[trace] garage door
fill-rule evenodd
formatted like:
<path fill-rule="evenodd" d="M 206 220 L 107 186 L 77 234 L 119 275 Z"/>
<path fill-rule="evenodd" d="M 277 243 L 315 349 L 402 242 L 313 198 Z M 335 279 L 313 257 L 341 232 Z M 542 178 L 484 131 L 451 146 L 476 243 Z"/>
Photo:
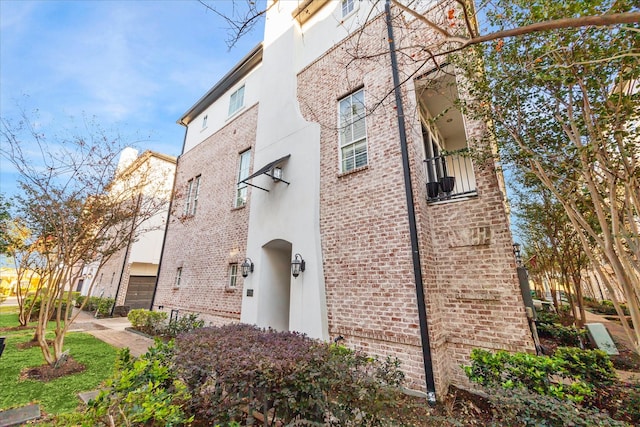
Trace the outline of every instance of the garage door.
<path fill-rule="evenodd" d="M 128 306 L 132 309 L 142 308 L 146 309 L 150 308 L 152 298 L 156 280 L 156 276 L 130 276 L 127 292 L 124 305 Z"/>

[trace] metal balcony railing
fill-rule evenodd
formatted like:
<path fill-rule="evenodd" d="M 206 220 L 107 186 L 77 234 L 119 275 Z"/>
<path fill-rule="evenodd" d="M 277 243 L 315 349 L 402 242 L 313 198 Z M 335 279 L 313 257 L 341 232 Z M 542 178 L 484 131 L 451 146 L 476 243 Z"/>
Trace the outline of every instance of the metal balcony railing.
<path fill-rule="evenodd" d="M 475 176 L 471 159 L 468 155 L 468 149 L 463 149 L 440 155 L 424 160 L 427 192 L 427 198 L 428 202 L 434 202 L 459 198 L 477 194 Z"/>

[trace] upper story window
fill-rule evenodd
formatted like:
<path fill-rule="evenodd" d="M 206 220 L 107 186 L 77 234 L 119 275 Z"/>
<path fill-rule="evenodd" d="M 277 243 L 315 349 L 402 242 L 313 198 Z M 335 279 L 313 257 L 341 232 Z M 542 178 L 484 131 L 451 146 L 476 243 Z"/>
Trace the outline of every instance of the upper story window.
<path fill-rule="evenodd" d="M 207 127 L 208 115 L 206 115 L 203 117 L 202 124 L 202 129 L 205 129 Z"/>
<path fill-rule="evenodd" d="M 187 187 L 186 198 L 183 215 L 189 215 L 191 207 L 191 200 L 192 192 L 194 181 L 194 179 L 190 179 L 187 183 Z"/>
<path fill-rule="evenodd" d="M 355 0 L 342 0 L 341 5 L 342 13 L 342 17 L 345 17 L 350 14 L 354 10 L 355 6 Z"/>
<path fill-rule="evenodd" d="M 245 205 L 247 201 L 247 197 L 248 187 L 246 183 L 242 183 L 240 182 L 249 176 L 250 165 L 251 161 L 251 150 L 247 150 L 240 154 L 237 185 L 236 194 L 234 205 L 236 207 L 240 207 Z"/>
<path fill-rule="evenodd" d="M 194 178 L 194 192 L 192 204 L 192 210 L 190 214 L 195 215 L 197 207 L 200 187 L 201 175 L 199 175 Z"/>
<path fill-rule="evenodd" d="M 244 106 L 244 91 L 245 87 L 244 85 L 231 94 L 230 99 L 229 110 L 228 115 L 229 113 L 229 117 L 239 110 Z"/>
<path fill-rule="evenodd" d="M 341 172 L 344 173 L 363 166 L 367 165 L 368 161 L 367 148 L 365 115 L 364 98 L 364 89 L 360 89 L 339 101 L 339 123 Z"/>
<path fill-rule="evenodd" d="M 185 216 L 190 215 L 195 215 L 197 207 L 198 202 L 200 185 L 201 179 L 201 175 L 198 175 L 194 178 L 190 179 L 187 183 L 187 188 L 186 197 L 183 215 Z"/>
<path fill-rule="evenodd" d="M 174 288 L 179 288 L 181 283 L 182 273 L 182 267 L 178 267 L 176 271 L 176 274 L 174 284 Z"/>

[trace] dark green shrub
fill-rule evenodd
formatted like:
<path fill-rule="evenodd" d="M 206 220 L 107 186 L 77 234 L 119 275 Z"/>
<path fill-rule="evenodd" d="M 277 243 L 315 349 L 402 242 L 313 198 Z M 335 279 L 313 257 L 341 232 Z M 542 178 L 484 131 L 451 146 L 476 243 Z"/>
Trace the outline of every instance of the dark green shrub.
<path fill-rule="evenodd" d="M 256 411 L 277 419 L 286 425 L 356 425 L 360 426 L 389 425 L 388 408 L 397 405 L 403 375 L 398 369 L 396 360 L 379 361 L 345 348 L 316 341 L 295 333 L 264 330 L 248 325 L 237 324 L 216 328 L 201 328 L 177 337 L 175 361 L 177 373 L 186 382 L 193 397 L 190 402 L 196 418 L 223 424 L 234 420 L 246 422 L 248 417 Z"/>
<path fill-rule="evenodd" d="M 183 411 L 190 396 L 184 383 L 176 377 L 171 359 L 173 352 L 173 343 L 163 343 L 157 340 L 155 346 L 151 347 L 147 353 L 137 359 L 132 357 L 126 347 L 121 351 L 116 362 L 113 377 L 107 381 L 105 387 L 95 400 L 89 402 L 88 407 L 85 411 L 59 417 L 58 421 L 59 425 L 109 426 L 113 425 L 176 426 L 188 425 L 194 420 Z"/>
<path fill-rule="evenodd" d="M 127 316 L 128 319 L 131 323 L 133 328 L 134 328 L 150 335 L 157 335 L 161 333 L 164 328 L 164 322 L 167 317 L 167 312 L 153 311 L 145 309 L 134 309 L 129 312 Z"/>
<path fill-rule="evenodd" d="M 537 394 L 525 389 L 513 389 L 507 390 L 499 388 L 490 388 L 488 392 L 488 397 L 493 407 L 494 426 L 556 426 L 560 427 L 569 426 L 582 426 L 586 427 L 595 426 L 605 427 L 624 426 L 627 424 L 612 419 L 608 414 L 578 406 L 574 402 L 561 400 L 553 397 Z"/>

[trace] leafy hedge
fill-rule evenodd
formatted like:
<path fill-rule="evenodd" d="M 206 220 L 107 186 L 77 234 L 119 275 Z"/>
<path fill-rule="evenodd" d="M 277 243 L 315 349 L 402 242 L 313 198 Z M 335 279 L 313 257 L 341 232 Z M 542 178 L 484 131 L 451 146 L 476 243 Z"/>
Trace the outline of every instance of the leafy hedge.
<path fill-rule="evenodd" d="M 471 354 L 471 366 L 464 366 L 465 373 L 470 380 L 486 387 L 501 387 L 507 389 L 526 389 L 541 395 L 551 396 L 563 400 L 567 399 L 578 403 L 598 399 L 597 392 L 603 392 L 615 382 L 616 374 L 609 357 L 602 350 L 582 350 L 578 348 L 559 347 L 553 356 L 538 356 L 527 353 L 509 353 L 505 351 L 499 351 L 495 353 L 480 349 L 474 349 Z"/>
<path fill-rule="evenodd" d="M 253 416 L 270 420 L 276 419 L 285 425 L 315 425 L 366 426 L 389 425 L 388 409 L 397 405 L 403 374 L 398 368 L 398 362 L 393 360 L 380 361 L 340 346 L 325 344 L 295 333 L 260 329 L 250 325 L 237 324 L 214 328 L 202 328 L 180 336 L 176 342 L 175 366 L 178 374 L 185 382 L 192 397 L 189 404 L 196 418 L 224 424 L 233 421 L 245 422 Z"/>
<path fill-rule="evenodd" d="M 33 304 L 33 308 L 29 321 L 36 321 L 39 317 L 40 312 L 42 303 L 42 295 L 38 295 L 37 299 L 34 295 L 28 295 L 24 302 L 24 306 L 25 308 L 29 307 Z M 48 320 L 54 319 L 56 315 L 56 310 L 59 305 L 62 307 L 62 314 L 66 309 L 67 305 L 66 300 L 67 294 L 65 293 L 61 299 L 56 299 L 54 303 L 56 308 L 52 310 Z M 71 295 L 71 299 L 74 299 L 75 294 L 79 295 L 79 293 L 73 292 Z M 72 314 L 71 309 L 68 316 L 70 318 Z"/>
<path fill-rule="evenodd" d="M 174 338 L 181 334 L 204 326 L 204 321 L 199 319 L 198 314 L 193 313 L 187 314 L 170 322 L 166 322 L 167 316 L 166 312 L 160 312 L 143 309 L 134 309 L 129 312 L 127 317 L 131 323 L 133 328 L 150 335 L 167 338 Z"/>
<path fill-rule="evenodd" d="M 79 308 L 86 301 L 85 305 L 82 308 L 83 311 L 93 312 L 97 311 L 98 315 L 104 317 L 110 315 L 111 309 L 115 303 L 115 299 L 113 298 L 92 296 L 87 298 L 88 297 L 80 295 L 75 298 L 75 306 Z"/>

